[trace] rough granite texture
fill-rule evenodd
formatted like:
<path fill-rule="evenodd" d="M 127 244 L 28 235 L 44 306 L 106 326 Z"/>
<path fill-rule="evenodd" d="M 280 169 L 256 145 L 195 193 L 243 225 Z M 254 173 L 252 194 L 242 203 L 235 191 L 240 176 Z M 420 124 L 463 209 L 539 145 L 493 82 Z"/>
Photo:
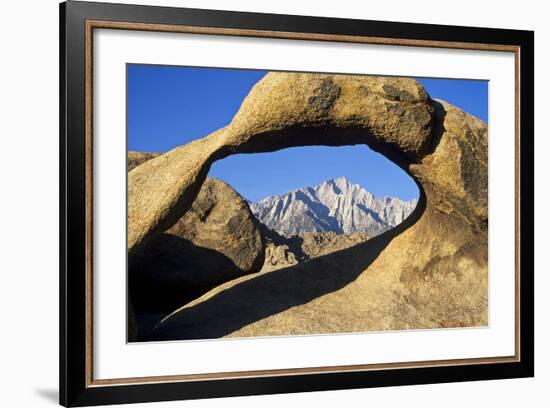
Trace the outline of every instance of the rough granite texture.
<path fill-rule="evenodd" d="M 235 336 L 278 335 L 477 326 L 487 325 L 487 127 L 485 123 L 444 102 L 431 100 L 421 85 L 413 79 L 334 75 L 270 73 L 254 86 L 231 123 L 207 137 L 177 148 L 134 169 L 129 173 L 128 246 L 130 255 L 174 225 L 191 206 L 201 187 L 212 162 L 234 153 L 271 151 L 293 146 L 367 144 L 400 166 L 418 183 L 421 193 L 418 205 L 409 218 L 392 230 L 355 246 L 282 269 L 245 276 L 223 284 L 177 310 L 163 320 L 152 336 L 157 340 Z"/>
<path fill-rule="evenodd" d="M 270 229 L 262 224 L 260 228 L 266 243 L 265 260 L 261 271 L 274 270 L 289 266 L 351 247 L 366 241 L 370 237 L 365 232 L 358 232 L 350 234 L 337 234 L 333 232 L 315 233 L 305 233 L 301 235 L 297 235 L 287 238 Z"/>
<path fill-rule="evenodd" d="M 157 152 L 143 152 L 129 151 L 127 154 L 127 171 L 131 171 L 136 167 L 140 165 L 153 158 L 160 156 L 163 153 Z"/>

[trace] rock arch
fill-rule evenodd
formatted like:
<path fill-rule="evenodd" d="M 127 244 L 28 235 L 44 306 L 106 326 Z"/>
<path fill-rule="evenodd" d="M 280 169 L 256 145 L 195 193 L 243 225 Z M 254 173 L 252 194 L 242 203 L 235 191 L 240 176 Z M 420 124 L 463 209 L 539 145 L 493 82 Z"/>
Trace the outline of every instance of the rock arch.
<path fill-rule="evenodd" d="M 230 124 L 204 138 L 179 147 L 132 170 L 128 177 L 128 249 L 131 256 L 147 240 L 171 227 L 190 207 L 213 162 L 235 153 L 267 152 L 293 146 L 366 144 L 403 168 L 420 185 L 421 203 L 406 225 L 374 243 L 320 258 L 321 267 L 330 267 L 335 257 L 354 255 L 354 270 L 359 271 L 345 285 L 312 298 L 306 297 L 300 308 L 283 307 L 260 319 L 239 321 L 228 335 L 251 335 L 261 329 L 262 334 L 288 334 L 288 327 L 280 323 L 281 315 L 297 322 L 301 313 L 323 313 L 338 308 L 338 319 L 311 327 L 311 321 L 302 323 L 314 332 L 351 331 L 480 325 L 487 323 L 487 127 L 483 122 L 444 102 L 432 100 L 420 84 L 413 79 L 360 76 L 282 73 L 270 73 L 254 86 Z M 338 294 L 344 286 L 348 293 L 346 301 Z M 355 318 L 342 319 L 342 312 Z M 368 296 L 368 301 L 360 302 L 361 296 Z M 178 315 L 173 320 L 178 324 Z"/>

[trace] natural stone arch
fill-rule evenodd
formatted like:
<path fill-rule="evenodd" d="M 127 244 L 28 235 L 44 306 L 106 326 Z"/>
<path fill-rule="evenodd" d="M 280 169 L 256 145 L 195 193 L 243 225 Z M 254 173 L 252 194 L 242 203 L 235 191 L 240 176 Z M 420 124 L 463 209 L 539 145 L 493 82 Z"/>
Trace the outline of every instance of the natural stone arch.
<path fill-rule="evenodd" d="M 129 172 L 128 217 L 128 245 L 130 254 L 147 238 L 170 227 L 192 202 L 212 163 L 234 153 L 268 152 L 294 146 L 321 145 L 332 146 L 366 144 L 385 155 L 409 173 L 409 164 L 418 161 L 429 147 L 431 141 L 434 110 L 425 91 L 416 81 L 407 79 L 331 75 L 270 73 L 253 88 L 230 125 L 217 131 L 206 137 L 177 148 Z"/>
<path fill-rule="evenodd" d="M 231 124 L 204 138 L 177 148 L 129 172 L 128 211 L 128 246 L 130 255 L 151 237 L 171 227 L 191 205 L 213 162 L 234 153 L 266 152 L 294 146 L 366 144 L 403 168 L 419 185 L 421 203 L 399 236 L 391 235 L 378 250 L 375 257 L 363 264 L 368 270 L 367 277 L 382 276 L 380 280 L 371 282 L 370 291 L 377 288 L 384 297 L 378 303 L 389 309 L 382 315 L 369 308 L 367 323 L 354 328 L 358 330 L 412 327 L 431 327 L 477 325 L 487 322 L 487 126 L 481 121 L 448 104 L 431 100 L 421 85 L 413 79 L 336 75 L 269 73 L 251 90 Z M 454 290 L 461 299 L 449 299 L 454 315 L 439 316 L 437 309 L 428 305 L 435 297 L 427 295 L 433 287 L 425 283 L 434 281 L 448 293 L 440 293 L 442 303 Z M 414 298 L 418 307 L 409 319 L 403 320 L 395 307 L 406 304 L 399 300 L 407 296 Z"/>

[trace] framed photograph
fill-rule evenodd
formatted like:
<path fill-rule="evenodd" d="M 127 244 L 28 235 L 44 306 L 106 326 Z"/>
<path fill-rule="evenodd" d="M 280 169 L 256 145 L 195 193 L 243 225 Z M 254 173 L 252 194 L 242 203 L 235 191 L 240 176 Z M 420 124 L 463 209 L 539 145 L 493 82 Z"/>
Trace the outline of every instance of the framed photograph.
<path fill-rule="evenodd" d="M 534 32 L 524 31 L 67 1 L 60 6 L 60 189 L 61 193 L 60 256 L 60 404 L 78 406 L 524 377 L 534 376 L 533 279 L 533 171 Z"/>

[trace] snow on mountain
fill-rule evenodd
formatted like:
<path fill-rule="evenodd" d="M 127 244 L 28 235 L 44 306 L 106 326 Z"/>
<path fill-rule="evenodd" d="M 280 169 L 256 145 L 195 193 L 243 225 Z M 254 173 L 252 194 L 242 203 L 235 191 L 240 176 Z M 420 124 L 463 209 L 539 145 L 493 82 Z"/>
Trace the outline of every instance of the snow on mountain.
<path fill-rule="evenodd" d="M 417 203 L 416 199 L 405 201 L 395 197 L 377 198 L 371 193 L 357 184 L 352 184 L 346 177 L 339 177 L 334 179 L 328 180 L 315 187 L 306 187 L 292 191 L 284 195 L 267 197 L 256 203 L 250 203 L 251 210 L 261 222 L 278 233 L 287 237 L 298 235 L 308 232 L 334 232 L 338 234 L 350 234 L 356 232 L 366 232 L 371 238 L 401 223 L 414 209 Z"/>

